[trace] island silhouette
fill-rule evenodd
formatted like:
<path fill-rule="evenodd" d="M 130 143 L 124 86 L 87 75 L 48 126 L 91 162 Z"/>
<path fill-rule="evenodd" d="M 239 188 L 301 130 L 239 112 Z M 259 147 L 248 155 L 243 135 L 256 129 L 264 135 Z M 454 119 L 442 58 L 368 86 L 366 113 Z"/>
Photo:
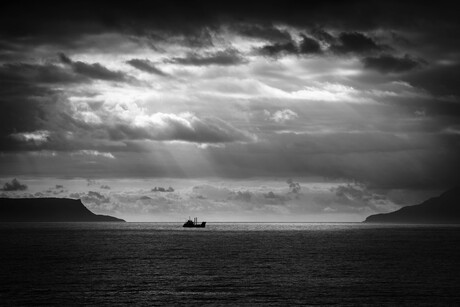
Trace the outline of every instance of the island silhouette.
<path fill-rule="evenodd" d="M 54 198 L 0 198 L 0 222 L 125 222 L 124 220 L 110 216 L 104 215 L 97 215 L 92 212 L 83 205 L 80 199 Z"/>
<path fill-rule="evenodd" d="M 441 194 L 440 196 L 431 198 L 418 205 L 407 206 L 390 213 L 372 215 L 366 218 L 365 223 L 398 223 L 405 224 L 409 223 L 426 224 L 460 224 L 460 187 L 455 187 Z"/>

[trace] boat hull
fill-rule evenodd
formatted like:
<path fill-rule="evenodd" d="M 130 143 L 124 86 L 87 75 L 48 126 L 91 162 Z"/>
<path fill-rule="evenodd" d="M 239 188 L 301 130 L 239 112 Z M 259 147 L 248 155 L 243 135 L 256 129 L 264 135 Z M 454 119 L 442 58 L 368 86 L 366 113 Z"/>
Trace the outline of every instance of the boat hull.
<path fill-rule="evenodd" d="M 183 227 L 188 228 L 205 228 L 206 224 L 206 222 L 202 222 L 201 224 L 191 224 L 185 223 L 183 226 Z"/>

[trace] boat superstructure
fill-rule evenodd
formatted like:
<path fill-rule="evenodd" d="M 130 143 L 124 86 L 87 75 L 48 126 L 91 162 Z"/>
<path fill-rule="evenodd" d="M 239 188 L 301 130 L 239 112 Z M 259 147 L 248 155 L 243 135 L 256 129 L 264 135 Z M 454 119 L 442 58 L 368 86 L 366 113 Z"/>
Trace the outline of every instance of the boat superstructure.
<path fill-rule="evenodd" d="M 204 222 L 198 223 L 198 219 L 195 217 L 192 221 L 190 217 L 189 218 L 183 225 L 183 227 L 200 228 L 204 228 L 206 224 L 206 222 Z"/>

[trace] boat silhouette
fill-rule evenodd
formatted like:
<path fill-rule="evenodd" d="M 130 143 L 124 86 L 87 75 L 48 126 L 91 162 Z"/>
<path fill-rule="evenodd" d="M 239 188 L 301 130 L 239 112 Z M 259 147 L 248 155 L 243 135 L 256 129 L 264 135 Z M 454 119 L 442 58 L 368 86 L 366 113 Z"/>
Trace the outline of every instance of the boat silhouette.
<path fill-rule="evenodd" d="M 189 218 L 183 225 L 183 227 L 196 228 L 205 228 L 206 222 L 197 223 L 199 222 L 195 216 L 194 220 L 191 220 L 190 216 Z"/>

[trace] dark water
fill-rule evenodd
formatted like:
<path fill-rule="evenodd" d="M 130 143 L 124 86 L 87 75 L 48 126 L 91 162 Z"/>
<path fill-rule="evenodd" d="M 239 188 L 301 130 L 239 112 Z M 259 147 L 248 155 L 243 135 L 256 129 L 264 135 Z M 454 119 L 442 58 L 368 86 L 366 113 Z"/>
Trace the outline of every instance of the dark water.
<path fill-rule="evenodd" d="M 443 306 L 460 304 L 460 227 L 412 226 L 378 226 L 354 224 L 209 224 L 206 229 L 183 229 L 180 224 L 134 223 L 117 224 L 58 223 L 54 224 L 0 224 L 0 305 L 138 305 L 293 305 L 372 305 Z"/>

